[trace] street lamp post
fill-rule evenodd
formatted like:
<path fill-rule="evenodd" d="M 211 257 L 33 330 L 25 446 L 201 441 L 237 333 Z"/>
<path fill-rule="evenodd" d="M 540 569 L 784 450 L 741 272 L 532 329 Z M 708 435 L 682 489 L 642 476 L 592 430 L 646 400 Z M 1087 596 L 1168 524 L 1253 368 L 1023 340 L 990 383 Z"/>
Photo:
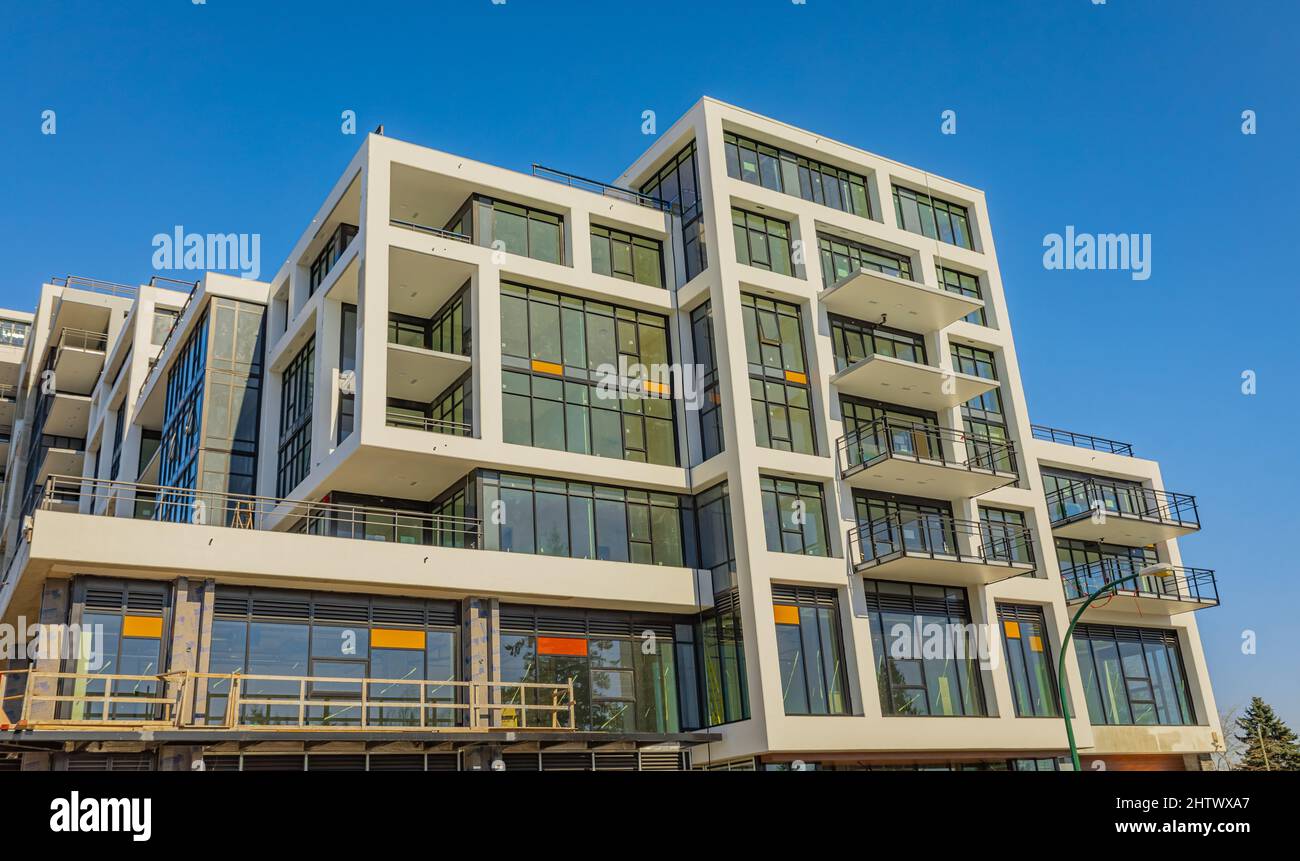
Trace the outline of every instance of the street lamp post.
<path fill-rule="evenodd" d="M 1158 563 L 1141 568 L 1138 572 L 1110 580 L 1089 595 L 1072 617 L 1061 644 L 1057 673 L 1058 697 L 1064 718 L 1073 768 L 1076 772 L 1082 770 L 1073 729 L 1068 702 L 1065 692 L 1065 659 L 1070 639 L 1081 616 L 1094 601 L 1108 592 L 1114 592 L 1119 584 L 1146 576 L 1171 577 L 1175 572 L 1168 563 Z"/>

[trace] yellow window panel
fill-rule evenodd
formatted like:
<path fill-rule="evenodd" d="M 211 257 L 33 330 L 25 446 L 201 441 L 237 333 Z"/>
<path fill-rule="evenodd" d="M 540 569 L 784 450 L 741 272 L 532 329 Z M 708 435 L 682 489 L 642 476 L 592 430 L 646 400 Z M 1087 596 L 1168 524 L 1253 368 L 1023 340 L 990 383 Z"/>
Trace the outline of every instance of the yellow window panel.
<path fill-rule="evenodd" d="M 663 396 L 667 396 L 672 393 L 668 384 L 651 380 L 645 380 L 643 384 L 646 392 Z"/>
<path fill-rule="evenodd" d="M 1010 639 L 1018 639 L 1020 636 L 1020 629 L 1018 621 L 1004 621 L 1004 628 L 1005 636 Z"/>
<path fill-rule="evenodd" d="M 802 384 L 807 384 L 807 378 L 806 374 L 787 370 L 784 374 L 787 381 Z"/>
<path fill-rule="evenodd" d="M 799 610 L 797 606 L 777 604 L 773 606 L 775 621 L 778 624 L 783 624 L 798 625 L 800 621 Z"/>
<path fill-rule="evenodd" d="M 384 648 L 422 650 L 425 648 L 425 632 L 420 630 L 374 628 L 370 629 L 370 644 L 372 648 Z"/>
<path fill-rule="evenodd" d="M 122 637 L 158 638 L 162 636 L 163 621 L 161 617 L 151 617 L 126 615 L 123 620 Z"/>
<path fill-rule="evenodd" d="M 562 375 L 563 369 L 560 364 L 534 359 L 531 362 L 531 367 L 533 371 L 555 375 Z"/>
<path fill-rule="evenodd" d="M 1030 636 L 1029 641 L 1031 651 L 1038 652 L 1042 652 L 1043 648 L 1042 639 L 1038 636 Z"/>

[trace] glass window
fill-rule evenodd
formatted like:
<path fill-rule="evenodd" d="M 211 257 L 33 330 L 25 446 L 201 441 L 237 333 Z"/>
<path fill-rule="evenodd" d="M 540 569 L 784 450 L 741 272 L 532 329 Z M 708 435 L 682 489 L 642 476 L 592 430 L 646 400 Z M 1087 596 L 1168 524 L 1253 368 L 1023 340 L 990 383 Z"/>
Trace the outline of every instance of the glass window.
<path fill-rule="evenodd" d="M 702 200 L 699 195 L 696 147 L 693 139 L 642 185 L 640 192 L 670 204 L 672 214 L 679 225 L 679 243 L 683 255 L 685 284 L 707 268 L 707 257 L 704 228 Z"/>
<path fill-rule="evenodd" d="M 742 293 L 742 310 L 749 370 L 751 402 L 756 442 L 765 447 L 816 455 L 817 450 L 799 306 Z"/>
<path fill-rule="evenodd" d="M 1042 608 L 1037 605 L 998 604 L 997 609 L 1002 628 L 1010 679 L 1017 715 L 1023 717 L 1054 717 L 1059 715 L 1059 697 L 1055 680 L 1055 671 Z"/>
<path fill-rule="evenodd" d="M 761 476 L 760 481 L 767 545 L 769 551 L 821 556 L 829 556 L 822 484 Z"/>
<path fill-rule="evenodd" d="M 914 280 L 911 257 L 850 240 L 818 233 L 818 240 L 823 286 L 828 287 L 842 279 L 862 269 L 868 269 L 908 280 Z"/>
<path fill-rule="evenodd" d="M 901 229 L 969 249 L 974 249 L 967 208 L 963 206 L 910 189 L 894 185 L 893 192 L 897 223 Z"/>
<path fill-rule="evenodd" d="M 980 285 L 980 277 L 947 267 L 936 263 L 937 275 L 941 287 L 949 291 L 982 301 L 982 293 Z M 967 315 L 963 320 L 977 325 L 988 326 L 987 317 L 985 308 L 981 308 Z"/>
<path fill-rule="evenodd" d="M 729 176 L 744 181 L 871 219 L 866 179 L 858 174 L 834 167 L 727 132 L 724 136 L 725 159 Z"/>
<path fill-rule="evenodd" d="M 772 584 L 774 612 L 785 714 L 802 715 L 849 714 L 849 708 L 836 591 Z"/>
<path fill-rule="evenodd" d="M 642 237 L 612 228 L 591 224 L 591 240 L 593 271 L 603 274 L 653 287 L 664 287 L 663 272 L 662 247 L 658 241 Z"/>
<path fill-rule="evenodd" d="M 873 355 L 887 356 L 921 364 L 928 364 L 924 337 L 917 333 L 848 318 L 830 315 L 832 345 L 837 372 Z"/>
<path fill-rule="evenodd" d="M 506 416 L 505 441 L 565 451 L 676 466 L 678 457 L 667 318 L 656 314 L 502 282 L 503 409 Z M 635 365 L 645 369 L 642 377 L 631 374 Z"/>
<path fill-rule="evenodd" d="M 701 440 L 701 460 L 707 460 L 725 450 L 724 432 L 721 417 L 721 401 L 714 343 L 714 335 L 711 311 L 711 303 L 707 301 L 692 312 L 691 321 L 695 363 L 703 368 L 703 375 L 697 383 L 699 402 L 697 414 Z"/>
<path fill-rule="evenodd" d="M 1170 630 L 1079 624 L 1074 633 L 1074 645 L 1083 676 L 1091 723 L 1107 725 L 1191 725 L 1194 720 L 1177 634 Z"/>
<path fill-rule="evenodd" d="M 864 582 L 882 710 L 886 716 L 970 716 L 986 714 L 977 660 L 978 650 L 965 591 L 959 588 L 870 580 Z M 927 639 L 940 648 L 926 648 Z"/>
<path fill-rule="evenodd" d="M 289 363 L 282 376 L 281 409 L 277 480 L 277 496 L 283 497 L 303 480 L 310 470 L 312 411 L 314 392 L 314 338 L 312 338 Z"/>
<path fill-rule="evenodd" d="M 786 222 L 732 207 L 732 218 L 738 262 L 787 275 L 793 275 L 789 226 Z"/>

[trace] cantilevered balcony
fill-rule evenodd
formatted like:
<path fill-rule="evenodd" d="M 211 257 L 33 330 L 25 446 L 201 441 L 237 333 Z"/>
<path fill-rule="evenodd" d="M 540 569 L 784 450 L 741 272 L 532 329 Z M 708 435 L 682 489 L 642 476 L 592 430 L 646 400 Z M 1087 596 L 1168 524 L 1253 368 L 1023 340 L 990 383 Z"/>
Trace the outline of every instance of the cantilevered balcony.
<path fill-rule="evenodd" d="M 1195 496 L 1098 480 L 1068 482 L 1046 496 L 1053 533 L 1056 537 L 1133 546 L 1143 546 L 1183 536 L 1199 530 L 1200 526 Z"/>
<path fill-rule="evenodd" d="M 874 270 L 863 268 L 842 278 L 819 294 L 820 301 L 832 313 L 860 320 L 876 320 L 887 314 L 891 324 L 914 332 L 929 332 L 939 330 L 982 308 L 984 303 L 953 292 L 940 289 Z"/>
<path fill-rule="evenodd" d="M 837 458 L 842 479 L 851 487 L 879 491 L 920 491 L 913 494 L 942 499 L 968 499 L 1015 482 L 1017 477 L 1012 443 L 999 443 L 973 438 L 962 432 L 918 422 L 904 422 L 894 418 L 882 417 L 841 437 L 837 444 Z"/>
<path fill-rule="evenodd" d="M 57 387 L 61 390 L 88 394 L 93 388 L 104 366 L 108 341 L 106 333 L 64 327 L 57 344 L 51 368 L 54 372 Z"/>
<path fill-rule="evenodd" d="M 918 408 L 935 412 L 957 407 L 997 387 L 997 381 L 978 377 L 912 361 L 877 354 L 873 354 L 842 369 L 830 379 L 840 393 Z"/>
<path fill-rule="evenodd" d="M 1121 583 L 1091 605 L 1089 610 L 1128 612 L 1144 616 L 1159 615 L 1169 616 L 1219 605 L 1219 599 L 1215 572 L 1210 569 L 1163 565 L 1162 576 L 1151 574 Z M 1099 562 L 1076 566 L 1061 571 L 1067 603 L 1079 604 L 1094 592 L 1123 577 L 1136 573 L 1136 569 L 1119 560 L 1103 559 Z"/>
<path fill-rule="evenodd" d="M 1007 524 L 988 524 L 931 514 L 899 511 L 852 528 L 848 534 L 849 556 L 856 571 L 874 578 L 941 585 L 970 586 L 985 585 L 1034 571 L 1035 566 L 1032 536 L 1028 529 Z"/>

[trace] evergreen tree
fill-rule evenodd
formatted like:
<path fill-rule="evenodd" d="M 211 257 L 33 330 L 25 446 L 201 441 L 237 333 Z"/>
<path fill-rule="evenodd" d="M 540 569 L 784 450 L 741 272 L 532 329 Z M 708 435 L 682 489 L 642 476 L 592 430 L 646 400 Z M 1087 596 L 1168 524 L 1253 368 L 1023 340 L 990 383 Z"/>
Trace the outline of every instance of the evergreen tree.
<path fill-rule="evenodd" d="M 1297 735 L 1274 712 L 1272 708 L 1259 697 L 1254 697 L 1242 716 L 1235 721 L 1238 731 L 1235 737 L 1244 747 L 1244 752 L 1236 767 L 1241 770 L 1255 771 L 1270 770 L 1300 770 L 1300 747 L 1297 743 Z"/>

